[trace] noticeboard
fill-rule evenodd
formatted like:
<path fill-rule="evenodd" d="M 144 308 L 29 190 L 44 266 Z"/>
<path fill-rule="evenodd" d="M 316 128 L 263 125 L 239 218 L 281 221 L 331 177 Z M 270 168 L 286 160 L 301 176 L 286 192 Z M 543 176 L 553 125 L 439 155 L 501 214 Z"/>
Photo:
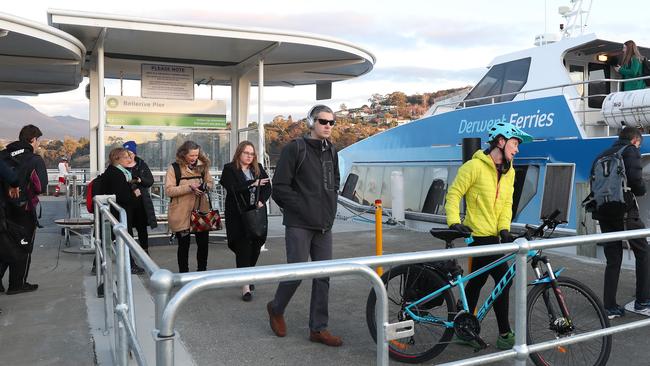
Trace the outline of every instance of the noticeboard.
<path fill-rule="evenodd" d="M 174 99 L 188 100 L 194 100 L 194 70 L 192 67 L 173 65 L 141 64 L 141 94 L 142 98 Z"/>

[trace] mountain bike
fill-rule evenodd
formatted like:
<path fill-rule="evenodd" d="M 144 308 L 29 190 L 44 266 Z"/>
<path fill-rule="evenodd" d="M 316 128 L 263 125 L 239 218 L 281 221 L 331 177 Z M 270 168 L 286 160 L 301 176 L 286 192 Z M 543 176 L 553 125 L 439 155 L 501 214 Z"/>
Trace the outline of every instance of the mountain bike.
<path fill-rule="evenodd" d="M 439 355 L 452 341 L 454 335 L 460 340 L 478 345 L 476 351 L 489 346 L 480 337 L 481 324 L 495 300 L 516 275 L 514 261 L 476 313 L 469 311 L 464 288 L 468 281 L 500 264 L 513 260 L 517 253 L 509 253 L 484 267 L 465 276 L 456 260 L 400 265 L 388 270 L 382 277 L 388 294 L 389 322 L 414 320 L 414 335 L 389 341 L 389 357 L 402 362 L 417 363 L 428 361 Z M 534 344 L 609 327 L 609 321 L 599 297 L 586 285 L 574 279 L 558 275 L 565 269 L 554 271 L 548 258 L 542 255 L 541 250 L 530 250 L 528 256 L 535 278 L 530 284 L 527 301 L 527 344 Z M 586 341 L 557 347 L 530 355 L 531 360 L 537 365 L 590 365 L 605 365 L 610 355 L 612 339 L 610 335 Z M 536 237 L 543 238 L 546 231 L 550 230 L 549 236 L 561 222 L 555 218 L 560 214 L 557 209 L 537 227 L 526 226 L 526 232 L 523 236 L 530 240 Z M 376 296 L 373 289 L 367 298 L 366 319 L 372 337 L 376 342 L 375 306 Z M 435 228 L 430 231 L 433 236 L 446 241 L 446 248 L 453 248 L 453 241 L 465 235 L 456 230 Z M 458 287 L 460 299 L 457 303 L 453 290 Z"/>

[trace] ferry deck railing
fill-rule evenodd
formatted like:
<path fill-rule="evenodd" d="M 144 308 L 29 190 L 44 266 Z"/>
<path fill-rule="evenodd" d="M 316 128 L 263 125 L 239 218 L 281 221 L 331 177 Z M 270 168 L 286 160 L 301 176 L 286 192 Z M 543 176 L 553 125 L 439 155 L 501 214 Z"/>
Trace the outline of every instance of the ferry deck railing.
<path fill-rule="evenodd" d="M 145 270 L 149 277 L 155 310 L 156 366 L 169 366 L 174 364 L 175 319 L 180 308 L 200 292 L 210 289 L 237 286 L 250 283 L 266 283 L 300 279 L 352 274 L 369 279 L 377 295 L 375 314 L 377 327 L 377 365 L 388 365 L 388 342 L 393 339 L 403 338 L 413 333 L 413 324 L 411 320 L 390 324 L 388 320 L 386 291 L 380 278 L 370 267 L 428 262 L 449 259 L 502 254 L 516 252 L 516 273 L 514 286 L 515 330 L 515 344 L 512 349 L 443 364 L 447 366 L 466 366 L 513 359 L 516 366 L 524 366 L 529 354 L 565 345 L 572 344 L 643 327 L 650 326 L 650 318 L 581 334 L 530 345 L 526 343 L 527 253 L 531 250 L 546 249 L 631 239 L 650 236 L 650 229 L 645 229 L 528 241 L 521 237 L 513 243 L 476 247 L 467 247 L 365 257 L 337 259 L 324 261 L 263 266 L 248 268 L 213 270 L 204 272 L 174 273 L 157 265 L 128 233 L 125 210 L 115 203 L 114 196 L 95 196 L 96 211 L 101 215 L 95 215 L 97 245 L 96 254 L 100 264 L 97 271 L 97 278 L 102 277 L 105 285 L 105 333 L 115 333 L 115 359 L 118 365 L 126 365 L 129 351 L 133 352 L 139 365 L 146 365 L 135 331 L 129 255 L 132 254 Z M 120 217 L 119 221 L 111 214 L 110 207 L 117 209 Z M 111 228 L 116 237 L 114 245 L 110 235 Z M 103 223 L 104 229 L 101 237 L 98 229 Z M 173 288 L 180 289 L 171 297 Z M 111 328 L 109 317 L 115 321 Z"/>
<path fill-rule="evenodd" d="M 539 88 L 522 90 L 518 91 L 468 99 L 464 100 L 437 104 L 431 114 L 431 115 L 435 115 L 439 108 L 443 108 L 460 109 L 467 108 L 467 103 L 489 100 L 490 102 L 485 104 L 491 104 L 502 103 L 499 99 L 506 97 L 515 97 L 519 95 L 523 95 L 523 100 L 527 99 L 528 94 L 538 92 L 560 89 L 561 94 L 564 94 L 565 90 L 570 87 L 574 88 L 577 86 L 595 83 L 612 82 L 617 84 L 620 90 L 620 84 L 623 83 L 633 81 L 650 79 L 650 76 L 644 76 L 640 77 L 627 79 L 613 79 L 609 78 L 601 79 L 588 80 L 570 83 L 561 84 Z M 580 96 L 569 99 L 571 100 L 581 100 L 588 99 L 596 95 Z M 601 94 L 600 96 L 607 96 Z"/>

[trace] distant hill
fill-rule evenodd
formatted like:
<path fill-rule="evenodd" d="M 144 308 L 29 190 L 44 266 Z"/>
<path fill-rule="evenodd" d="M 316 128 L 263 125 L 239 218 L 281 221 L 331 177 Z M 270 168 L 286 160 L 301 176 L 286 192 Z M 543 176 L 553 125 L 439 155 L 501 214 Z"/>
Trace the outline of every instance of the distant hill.
<path fill-rule="evenodd" d="M 0 139 L 13 140 L 17 139 L 20 128 L 27 124 L 32 124 L 38 126 L 44 134 L 43 138 L 50 139 L 62 139 L 67 136 L 77 139 L 81 137 L 89 137 L 89 121 L 69 116 L 48 116 L 40 112 L 30 105 L 18 100 L 4 97 L 0 97 Z"/>

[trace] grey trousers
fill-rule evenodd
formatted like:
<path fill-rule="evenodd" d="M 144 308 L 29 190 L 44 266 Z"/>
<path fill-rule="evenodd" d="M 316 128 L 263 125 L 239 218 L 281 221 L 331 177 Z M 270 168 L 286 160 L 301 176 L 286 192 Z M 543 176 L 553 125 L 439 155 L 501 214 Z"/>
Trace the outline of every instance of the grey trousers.
<path fill-rule="evenodd" d="M 311 261 L 327 260 L 332 259 L 332 234 L 330 230 L 325 232 L 294 227 L 285 227 L 285 235 L 287 262 L 292 263 L 305 262 L 311 257 Z M 321 331 L 327 328 L 328 322 L 328 307 L 329 277 L 324 278 L 314 278 L 312 281 L 312 287 L 310 309 L 309 327 L 311 331 Z M 281 282 L 278 287 L 271 305 L 272 309 L 275 314 L 283 314 L 285 309 L 301 282 L 300 280 Z"/>

